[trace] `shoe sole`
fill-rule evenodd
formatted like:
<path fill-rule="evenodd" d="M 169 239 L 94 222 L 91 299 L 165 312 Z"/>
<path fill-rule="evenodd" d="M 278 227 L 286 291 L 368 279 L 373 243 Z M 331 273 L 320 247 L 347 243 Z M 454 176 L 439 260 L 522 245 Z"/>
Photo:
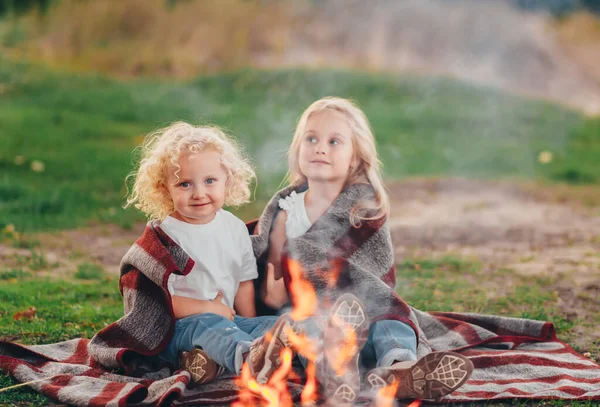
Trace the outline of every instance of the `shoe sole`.
<path fill-rule="evenodd" d="M 396 394 L 397 399 L 415 398 L 438 401 L 463 385 L 471 375 L 473 368 L 473 363 L 462 355 L 452 352 L 438 352 L 428 354 L 411 366 L 406 368 L 376 368 L 367 375 L 367 382 L 371 389 L 376 390 L 394 383 L 399 383 Z"/>
<path fill-rule="evenodd" d="M 188 352 L 182 352 L 180 356 L 180 367 L 190 373 L 191 377 L 192 383 L 197 385 L 207 383 L 212 381 L 219 375 L 220 366 L 218 365 L 201 349 L 196 348 Z"/>
<path fill-rule="evenodd" d="M 354 295 L 347 293 L 339 297 L 332 307 L 332 314 L 328 321 L 323 338 L 323 342 L 327 347 L 328 337 L 333 335 L 331 328 L 335 330 L 336 320 L 351 328 L 356 337 L 356 349 L 348 363 L 346 372 L 343 377 L 335 376 L 339 380 L 336 380 L 331 376 L 336 375 L 328 365 L 327 361 L 323 361 L 322 377 L 325 377 L 325 391 L 328 396 L 336 401 L 350 403 L 356 399 L 360 391 L 359 355 L 361 350 L 368 339 L 369 327 L 369 318 L 361 301 Z"/>

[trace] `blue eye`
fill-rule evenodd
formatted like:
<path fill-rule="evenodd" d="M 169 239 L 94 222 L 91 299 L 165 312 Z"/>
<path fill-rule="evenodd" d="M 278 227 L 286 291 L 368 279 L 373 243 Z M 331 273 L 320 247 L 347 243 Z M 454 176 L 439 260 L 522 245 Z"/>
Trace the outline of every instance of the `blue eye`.
<path fill-rule="evenodd" d="M 191 183 L 186 181 L 179 184 L 179 186 L 183 188 L 187 188 L 191 186 Z"/>
<path fill-rule="evenodd" d="M 307 139 L 308 142 L 311 143 L 315 143 L 317 141 L 316 137 L 312 136 L 308 136 Z"/>
<path fill-rule="evenodd" d="M 210 185 L 215 183 L 216 181 L 217 183 L 217 179 L 213 178 L 210 178 L 205 181 L 206 186 L 207 185 Z"/>
<path fill-rule="evenodd" d="M 340 141 L 337 139 L 331 139 L 330 142 L 330 144 L 335 145 L 340 144 Z"/>

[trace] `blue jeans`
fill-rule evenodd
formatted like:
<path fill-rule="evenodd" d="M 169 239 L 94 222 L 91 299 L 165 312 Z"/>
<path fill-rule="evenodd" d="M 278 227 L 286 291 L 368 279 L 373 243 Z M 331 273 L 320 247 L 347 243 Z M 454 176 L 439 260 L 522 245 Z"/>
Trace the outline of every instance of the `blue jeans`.
<path fill-rule="evenodd" d="M 371 324 L 368 339 L 363 348 L 360 356 L 362 361 L 367 362 L 375 362 L 377 367 L 389 367 L 396 361 L 408 361 L 417 359 L 416 355 L 417 341 L 415 332 L 409 325 L 397 320 L 379 320 Z"/>
<path fill-rule="evenodd" d="M 277 318 L 276 316 L 268 316 L 249 318 L 235 316 L 233 321 L 216 314 L 207 313 L 194 315 L 179 319 L 175 323 L 175 330 L 170 342 L 159 356 L 171 363 L 177 363 L 179 353 L 183 351 L 189 351 L 195 348 L 202 348 L 210 358 L 233 373 L 239 374 L 243 360 L 242 359 L 244 353 L 248 352 L 252 341 L 260 337 L 273 326 Z"/>
<path fill-rule="evenodd" d="M 375 363 L 377 367 L 389 367 L 396 361 L 408 361 L 417 359 L 416 355 L 417 341 L 415 332 L 409 325 L 397 320 L 380 320 L 371 324 L 368 338 L 360 354 L 360 358 L 361 364 L 366 365 Z M 320 342 L 321 329 L 326 324 L 323 319 L 319 322 L 314 318 L 309 318 L 299 323 L 301 327 L 309 338 L 319 343 L 319 347 L 323 345 Z M 306 368 L 306 358 L 299 356 L 302 363 Z"/>

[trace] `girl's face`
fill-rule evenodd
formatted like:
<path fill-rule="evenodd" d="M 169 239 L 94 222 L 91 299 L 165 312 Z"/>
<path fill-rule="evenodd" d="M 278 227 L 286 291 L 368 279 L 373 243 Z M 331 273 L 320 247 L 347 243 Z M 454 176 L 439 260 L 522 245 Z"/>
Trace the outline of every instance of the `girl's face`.
<path fill-rule="evenodd" d="M 224 204 L 226 193 L 227 174 L 220 162 L 220 154 L 214 150 L 208 149 L 195 154 L 188 152 L 183 153 L 179 158 L 178 162 L 180 169 L 176 176 L 177 167 L 171 164 L 169 165 L 167 183 L 167 189 L 173 201 L 175 211 L 172 216 L 183 221 L 194 224 L 206 224 L 213 220 L 216 212 L 222 208 Z"/>
<path fill-rule="evenodd" d="M 325 182 L 345 182 L 350 172 L 350 166 L 355 162 L 352 141 L 352 131 L 345 116 L 340 112 L 329 110 L 324 110 L 310 116 L 307 122 L 305 131 L 299 147 L 299 168 L 308 181 Z"/>

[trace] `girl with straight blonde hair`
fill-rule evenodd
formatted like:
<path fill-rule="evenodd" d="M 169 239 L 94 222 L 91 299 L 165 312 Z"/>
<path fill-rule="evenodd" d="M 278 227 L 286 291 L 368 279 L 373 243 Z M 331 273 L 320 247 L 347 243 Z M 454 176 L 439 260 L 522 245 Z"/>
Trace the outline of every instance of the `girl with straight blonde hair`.
<path fill-rule="evenodd" d="M 261 272 L 261 296 L 268 308 L 283 309 L 289 298 L 296 306 L 310 294 L 293 290 L 298 278 L 309 282 L 322 308 L 301 324 L 310 338 L 322 338 L 320 353 L 324 356 L 317 362 L 317 376 L 324 388 L 327 397 L 339 403 L 352 403 L 360 392 L 359 355 L 362 362 L 375 368 L 368 373 L 367 380 L 371 390 L 386 386 L 395 381 L 402 383 L 395 394 L 399 398 L 439 399 L 462 385 L 472 373 L 473 365 L 469 360 L 455 352 L 429 352 L 417 361 L 418 324 L 410 308 L 395 292 L 395 274 L 393 248 L 386 220 L 389 214 L 389 200 L 383 184 L 374 135 L 365 114 L 351 100 L 335 97 L 326 97 L 311 104 L 300 117 L 288 154 L 289 168 L 287 179 L 289 185 L 274 196 L 257 222 L 253 244 Z M 345 345 L 339 338 L 348 337 L 348 329 L 358 349 L 344 364 L 344 374 L 339 375 L 338 358 Z M 440 360 L 459 366 L 444 381 L 408 379 L 414 372 L 423 372 L 430 377 L 442 377 Z M 318 327 L 319 314 L 329 316 L 322 333 Z"/>

